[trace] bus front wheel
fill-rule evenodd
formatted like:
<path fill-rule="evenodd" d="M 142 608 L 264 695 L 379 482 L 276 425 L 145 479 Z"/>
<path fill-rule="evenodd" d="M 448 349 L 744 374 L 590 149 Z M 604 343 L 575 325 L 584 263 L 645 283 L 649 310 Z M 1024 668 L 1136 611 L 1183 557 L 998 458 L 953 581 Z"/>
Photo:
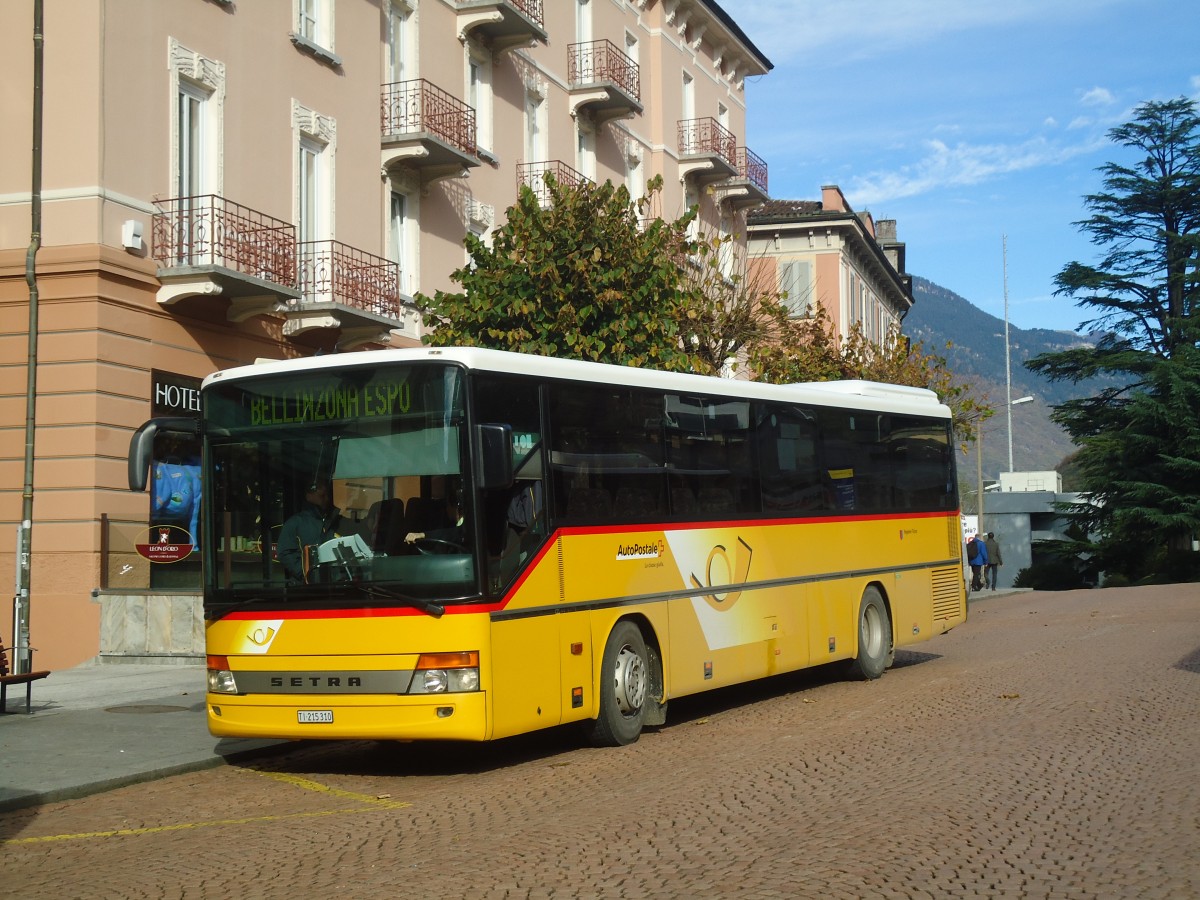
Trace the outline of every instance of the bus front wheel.
<path fill-rule="evenodd" d="M 646 646 L 641 632 L 631 621 L 618 622 L 608 637 L 603 655 L 599 693 L 600 706 L 599 717 L 594 721 L 590 736 L 591 742 L 598 746 L 620 746 L 637 742 L 645 721 L 651 673 Z"/>
<path fill-rule="evenodd" d="M 852 677 L 867 680 L 877 679 L 882 676 L 893 657 L 893 642 L 890 617 L 881 593 L 874 587 L 868 587 L 861 600 L 858 621 L 858 655 L 850 662 L 849 671 Z"/>

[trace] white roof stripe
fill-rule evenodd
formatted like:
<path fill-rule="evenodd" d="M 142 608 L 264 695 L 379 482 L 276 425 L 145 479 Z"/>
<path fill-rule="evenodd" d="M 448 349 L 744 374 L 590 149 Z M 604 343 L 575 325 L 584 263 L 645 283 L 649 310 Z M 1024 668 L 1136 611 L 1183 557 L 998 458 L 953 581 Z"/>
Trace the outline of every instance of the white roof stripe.
<path fill-rule="evenodd" d="M 472 347 L 438 348 L 426 347 L 352 352 L 280 361 L 264 361 L 211 374 L 204 381 L 204 387 L 237 379 L 290 374 L 336 368 L 432 361 L 455 363 L 471 369 L 630 387 L 643 387 L 694 395 L 720 396 L 828 406 L 845 406 L 859 409 L 948 418 L 951 414 L 931 390 L 866 381 L 815 382 L 779 385 L 547 357 Z"/>

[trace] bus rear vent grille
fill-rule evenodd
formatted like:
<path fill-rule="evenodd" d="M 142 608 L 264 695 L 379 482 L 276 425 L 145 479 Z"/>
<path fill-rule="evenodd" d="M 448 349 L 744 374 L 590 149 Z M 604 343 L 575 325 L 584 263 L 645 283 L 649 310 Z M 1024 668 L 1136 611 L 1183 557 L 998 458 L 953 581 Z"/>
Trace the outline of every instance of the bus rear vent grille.
<path fill-rule="evenodd" d="M 957 515 L 947 518 L 946 522 L 948 530 L 948 550 L 950 556 L 960 555 L 961 556 L 964 550 L 964 543 L 962 525 L 962 519 Z"/>
<path fill-rule="evenodd" d="M 958 617 L 962 612 L 962 572 L 956 566 L 932 570 L 933 620 L 938 621 Z"/>

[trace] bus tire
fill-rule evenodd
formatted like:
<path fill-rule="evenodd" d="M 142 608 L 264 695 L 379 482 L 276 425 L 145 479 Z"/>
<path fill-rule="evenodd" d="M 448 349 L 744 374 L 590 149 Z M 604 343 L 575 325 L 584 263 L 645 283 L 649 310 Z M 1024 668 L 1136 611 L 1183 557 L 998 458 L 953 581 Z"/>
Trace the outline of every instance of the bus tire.
<path fill-rule="evenodd" d="M 849 673 L 852 677 L 864 680 L 874 680 L 882 676 L 893 657 L 893 640 L 890 618 L 886 605 L 878 588 L 871 586 L 863 594 L 857 619 L 858 635 L 858 649 L 856 657 L 850 662 Z"/>
<path fill-rule="evenodd" d="M 651 676 L 649 659 L 644 639 L 638 627 L 628 620 L 622 620 L 614 627 L 607 640 L 602 661 L 599 693 L 600 709 L 589 736 L 595 746 L 622 746 L 637 742 L 645 722 Z"/>

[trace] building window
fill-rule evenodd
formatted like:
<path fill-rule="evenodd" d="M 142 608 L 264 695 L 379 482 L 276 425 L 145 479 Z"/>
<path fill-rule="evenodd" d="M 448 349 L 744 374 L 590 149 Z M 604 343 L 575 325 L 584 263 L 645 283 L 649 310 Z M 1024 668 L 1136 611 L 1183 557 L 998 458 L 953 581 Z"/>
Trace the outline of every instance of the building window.
<path fill-rule="evenodd" d="M 631 144 L 625 159 L 625 183 L 631 199 L 635 204 L 645 194 L 645 172 L 642 163 L 642 151 L 640 146 Z"/>
<path fill-rule="evenodd" d="M 594 183 L 596 179 L 596 136 L 594 127 L 582 117 L 576 119 L 577 138 L 576 167 L 579 173 Z"/>
<path fill-rule="evenodd" d="M 491 246 L 491 230 L 494 223 L 495 215 L 494 207 L 489 204 L 483 203 L 472 197 L 467 201 L 467 217 L 469 233 L 477 238 L 486 246 Z M 475 262 L 469 251 L 466 251 L 465 264 L 469 267 L 474 267 Z"/>
<path fill-rule="evenodd" d="M 224 64 L 204 57 L 186 48 L 173 38 L 169 42 L 169 60 L 173 97 L 171 112 L 172 168 L 172 184 L 178 196 L 183 197 L 222 193 L 222 143 L 225 72 Z"/>
<path fill-rule="evenodd" d="M 792 317 L 805 317 L 813 312 L 814 288 L 812 277 L 812 263 L 807 260 L 786 260 L 779 263 L 779 292 L 786 295 L 783 300 Z"/>
<path fill-rule="evenodd" d="M 682 118 L 685 120 L 691 120 L 695 118 L 695 92 L 694 79 L 689 73 L 684 72 L 682 76 Z"/>
<path fill-rule="evenodd" d="M 695 207 L 698 213 L 690 222 L 687 228 L 687 238 L 694 241 L 699 239 L 701 226 L 699 210 L 700 200 L 699 188 L 691 178 L 685 183 L 684 202 L 688 211 Z"/>
<path fill-rule="evenodd" d="M 180 80 L 178 95 L 177 122 L 176 193 L 178 197 L 194 197 L 206 193 L 205 179 L 205 106 L 209 93 L 198 86 Z"/>
<path fill-rule="evenodd" d="M 333 52 L 334 44 L 334 0 L 294 0 L 294 26 L 291 37 L 293 44 L 299 49 L 333 66 L 341 66 L 342 60 Z"/>
<path fill-rule="evenodd" d="M 312 44 L 329 50 L 333 49 L 333 0 L 296 0 L 296 34 Z"/>
<path fill-rule="evenodd" d="M 415 77 L 416 67 L 414 35 L 415 30 L 412 26 L 413 8 L 406 2 L 393 1 L 387 5 L 387 55 L 387 70 L 385 78 L 387 83 L 397 83 Z"/>
<path fill-rule="evenodd" d="M 639 46 L 638 39 L 631 33 L 627 31 L 625 34 L 625 53 L 634 64 L 636 66 L 640 64 L 639 59 Z"/>
<path fill-rule="evenodd" d="M 469 43 L 467 50 L 467 103 L 476 111 L 476 142 L 481 151 L 490 151 L 493 145 L 492 132 L 492 64 L 490 54 L 486 49 Z"/>
<path fill-rule="evenodd" d="M 299 148 L 298 173 L 298 235 L 300 240 L 305 242 L 319 240 L 324 230 L 321 226 L 322 213 L 321 158 L 324 148 L 312 139 L 302 137 Z"/>
<path fill-rule="evenodd" d="M 398 265 L 399 292 L 403 295 L 411 297 L 417 288 L 415 255 L 416 245 L 417 208 L 418 200 L 413 194 L 394 185 L 389 196 L 388 257 Z"/>
<path fill-rule="evenodd" d="M 592 41 L 592 15 L 591 0 L 576 0 L 576 42 L 583 43 Z"/>
<path fill-rule="evenodd" d="M 736 242 L 734 239 L 733 224 L 729 216 L 721 215 L 718 224 L 719 247 L 718 266 L 721 273 L 726 279 L 732 279 L 737 272 L 738 255 Z"/>
<path fill-rule="evenodd" d="M 546 162 L 548 155 L 548 137 L 546 133 L 546 105 L 543 93 L 533 90 L 527 90 L 525 104 L 525 158 L 527 162 Z"/>
<path fill-rule="evenodd" d="M 324 240 L 333 237 L 334 158 L 337 126 L 332 118 L 317 114 L 293 101 L 293 116 L 297 144 L 295 221 L 298 227 L 298 241 Z"/>

